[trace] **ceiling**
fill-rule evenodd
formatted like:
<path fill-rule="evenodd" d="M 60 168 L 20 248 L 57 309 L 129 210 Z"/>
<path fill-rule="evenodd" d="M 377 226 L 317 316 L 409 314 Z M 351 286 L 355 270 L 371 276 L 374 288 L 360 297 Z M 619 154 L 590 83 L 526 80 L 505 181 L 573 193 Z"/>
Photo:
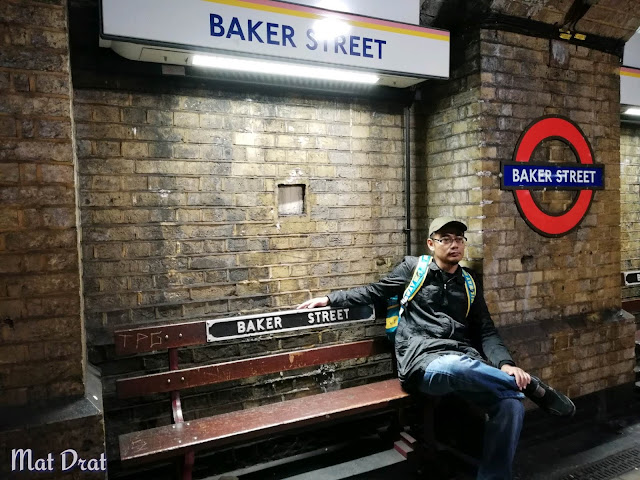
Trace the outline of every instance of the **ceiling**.
<path fill-rule="evenodd" d="M 463 0 L 422 0 L 420 17 L 421 25 L 448 29 L 454 31 L 458 28 L 463 27 L 471 21 L 476 21 L 492 14 L 502 15 L 541 22 L 579 32 L 617 40 L 626 41 L 634 34 L 640 25 L 640 2 L 636 0 L 479 0 L 475 1 Z"/>

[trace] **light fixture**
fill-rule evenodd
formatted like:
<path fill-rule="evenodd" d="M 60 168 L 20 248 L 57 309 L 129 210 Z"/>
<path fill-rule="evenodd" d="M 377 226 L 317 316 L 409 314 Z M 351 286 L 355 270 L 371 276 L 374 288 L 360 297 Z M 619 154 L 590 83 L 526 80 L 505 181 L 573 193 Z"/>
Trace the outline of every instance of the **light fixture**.
<path fill-rule="evenodd" d="M 631 107 L 633 108 L 629 108 L 623 113 L 626 115 L 640 116 L 640 108 L 636 107 Z"/>
<path fill-rule="evenodd" d="M 352 71 L 320 67 L 316 67 L 278 62 L 274 62 L 245 59 L 222 56 L 206 55 L 194 55 L 192 59 L 192 65 L 227 70 L 289 76 L 357 83 L 374 84 L 378 82 L 379 78 L 377 75 Z"/>

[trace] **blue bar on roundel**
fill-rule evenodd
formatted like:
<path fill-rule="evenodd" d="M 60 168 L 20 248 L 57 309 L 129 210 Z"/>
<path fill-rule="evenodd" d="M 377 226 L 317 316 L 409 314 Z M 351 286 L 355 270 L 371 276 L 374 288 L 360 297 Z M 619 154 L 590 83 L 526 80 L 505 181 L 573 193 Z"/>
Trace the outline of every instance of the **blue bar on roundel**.
<path fill-rule="evenodd" d="M 503 165 L 503 188 L 507 189 L 522 188 L 545 188 L 604 189 L 604 169 L 602 165 L 593 165 L 585 166 L 549 164 L 539 165 L 533 165 L 522 162 Z"/>

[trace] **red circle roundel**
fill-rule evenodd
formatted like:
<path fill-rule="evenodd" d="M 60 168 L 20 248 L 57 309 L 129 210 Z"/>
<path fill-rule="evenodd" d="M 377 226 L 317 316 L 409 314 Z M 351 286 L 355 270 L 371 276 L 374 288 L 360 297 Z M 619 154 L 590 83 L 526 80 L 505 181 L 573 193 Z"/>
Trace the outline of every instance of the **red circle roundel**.
<path fill-rule="evenodd" d="M 579 127 L 568 118 L 557 116 L 546 116 L 535 121 L 526 128 L 516 147 L 513 159 L 517 162 L 528 162 L 534 150 L 543 140 L 554 139 L 564 142 L 571 148 L 581 164 L 593 164 L 593 154 L 590 144 Z M 552 215 L 543 211 L 534 200 L 530 189 L 514 190 L 515 202 L 523 217 L 530 227 L 542 235 L 552 237 L 557 237 L 565 235 L 578 226 L 588 212 L 593 196 L 593 190 L 581 189 L 573 205 L 564 213 L 559 215 Z"/>

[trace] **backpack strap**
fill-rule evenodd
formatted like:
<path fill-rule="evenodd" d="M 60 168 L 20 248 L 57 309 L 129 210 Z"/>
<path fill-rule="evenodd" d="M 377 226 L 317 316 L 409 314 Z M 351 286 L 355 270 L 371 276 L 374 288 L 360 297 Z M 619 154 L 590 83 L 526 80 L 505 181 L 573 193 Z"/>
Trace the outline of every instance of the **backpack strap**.
<path fill-rule="evenodd" d="M 467 295 L 467 302 L 468 300 L 466 316 L 468 316 L 470 311 L 471 306 L 475 299 L 476 295 L 476 285 L 474 280 L 469 272 L 462 268 L 462 274 L 465 281 L 465 288 Z"/>
<path fill-rule="evenodd" d="M 397 329 L 399 318 L 399 309 L 400 305 L 398 299 L 398 295 L 392 297 L 387 300 L 387 305 L 386 324 L 385 331 L 389 339 L 393 342 L 395 337 L 395 333 Z"/>
<path fill-rule="evenodd" d="M 429 255 L 422 255 L 419 259 L 418 263 L 414 271 L 412 279 L 407 288 L 405 289 L 402 300 L 400 302 L 399 315 L 397 316 L 401 317 L 405 306 L 415 296 L 422 286 L 427 276 L 429 265 L 433 257 Z"/>
<path fill-rule="evenodd" d="M 428 271 L 428 266 L 432 258 L 431 256 L 420 256 L 418 264 L 413 273 L 412 279 L 409 285 L 405 290 L 402 301 L 399 301 L 397 295 L 389 298 L 387 302 L 386 333 L 389 339 L 393 342 L 395 338 L 395 333 L 397 329 L 398 323 L 404 309 L 404 305 L 413 298 L 424 282 Z"/>

